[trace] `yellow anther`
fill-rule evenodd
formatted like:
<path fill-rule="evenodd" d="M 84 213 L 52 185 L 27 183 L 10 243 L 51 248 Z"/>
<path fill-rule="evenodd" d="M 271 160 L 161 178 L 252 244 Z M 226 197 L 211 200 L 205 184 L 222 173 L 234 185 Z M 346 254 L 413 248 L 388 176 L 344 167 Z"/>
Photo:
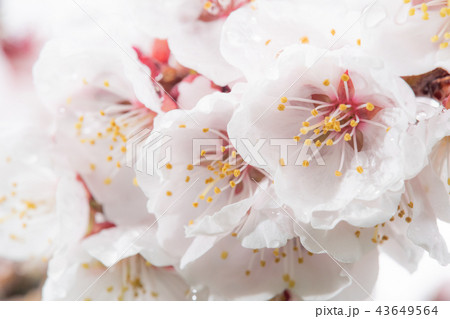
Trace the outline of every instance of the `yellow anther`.
<path fill-rule="evenodd" d="M 248 276 L 251 274 L 250 270 L 246 270 L 245 275 Z"/>
<path fill-rule="evenodd" d="M 309 38 L 305 36 L 301 38 L 300 39 L 300 40 L 302 44 L 306 44 L 309 43 Z"/>
<path fill-rule="evenodd" d="M 356 42 L 358 46 L 361 46 L 361 39 L 357 39 Z"/>
<path fill-rule="evenodd" d="M 78 122 L 75 124 L 75 128 L 77 129 L 81 129 L 82 127 L 82 123 Z"/>
<path fill-rule="evenodd" d="M 342 172 L 338 171 L 337 169 L 335 172 L 335 176 L 339 177 L 342 176 Z"/>
<path fill-rule="evenodd" d="M 314 133 L 317 135 L 321 134 L 320 133 L 320 128 L 318 128 L 314 130 Z"/>
<path fill-rule="evenodd" d="M 414 16 L 415 14 L 415 8 L 410 8 L 409 13 L 408 11 L 409 16 Z"/>
<path fill-rule="evenodd" d="M 414 206 L 413 202 L 409 202 L 408 205 L 410 208 L 413 208 Z"/>
<path fill-rule="evenodd" d="M 279 163 L 281 166 L 285 166 L 286 165 L 284 159 L 282 158 L 279 159 Z"/>
<path fill-rule="evenodd" d="M 116 167 L 119 168 L 121 167 L 121 163 L 119 162 L 120 161 L 116 162 Z"/>
<path fill-rule="evenodd" d="M 236 185 L 237 184 L 233 181 L 230 181 L 229 183 L 232 188 L 234 188 Z"/>
<path fill-rule="evenodd" d="M 351 120 L 350 125 L 352 127 L 356 127 L 358 124 L 359 123 L 354 120 Z"/>
<path fill-rule="evenodd" d="M 390 132 L 389 131 L 391 128 L 392 127 L 387 127 L 386 130 L 386 132 Z"/>
<path fill-rule="evenodd" d="M 151 293 L 152 297 L 156 298 L 160 295 L 156 292 L 152 291 Z"/>
<path fill-rule="evenodd" d="M 291 289 L 295 287 L 295 281 L 294 280 L 290 280 L 289 283 L 289 288 L 291 288 Z"/>
<path fill-rule="evenodd" d="M 239 177 L 239 176 L 241 172 L 239 169 L 235 169 L 233 172 L 233 173 L 235 177 Z"/>
<path fill-rule="evenodd" d="M 211 8 L 212 7 L 212 3 L 210 1 L 206 1 L 208 2 L 205 2 L 204 6 L 203 6 L 205 10 L 207 10 Z"/>
<path fill-rule="evenodd" d="M 91 163 L 90 165 L 90 169 L 93 170 L 95 170 L 96 166 L 95 164 Z"/>
<path fill-rule="evenodd" d="M 107 159 L 107 161 L 112 161 L 113 157 L 112 159 L 112 156 L 108 156 Z"/>
<path fill-rule="evenodd" d="M 190 180 L 190 176 L 186 176 L 185 181 L 185 182 L 189 182 Z"/>
<path fill-rule="evenodd" d="M 310 146 L 312 143 L 312 139 L 307 139 L 304 141 L 304 145 Z"/>
<path fill-rule="evenodd" d="M 167 191 L 166 194 L 168 196 L 172 196 L 173 193 L 171 191 Z"/>
<path fill-rule="evenodd" d="M 421 5 L 421 9 L 423 12 L 427 12 L 428 8 L 429 7 L 425 4 L 427 3 L 422 3 Z"/>
<path fill-rule="evenodd" d="M 209 203 L 211 203 L 213 200 L 213 198 L 211 197 L 209 197 L 205 200 Z"/>
<path fill-rule="evenodd" d="M 111 178 L 107 177 L 109 178 L 107 178 L 104 180 L 104 184 L 108 185 L 111 184 L 112 181 Z"/>
<path fill-rule="evenodd" d="M 412 0 L 404 0 L 402 1 L 406 4 L 410 2 Z"/>
<path fill-rule="evenodd" d="M 263 267 L 265 267 L 266 263 L 264 260 L 261 260 L 260 262 L 260 266 Z"/>
<path fill-rule="evenodd" d="M 301 264 L 303 263 L 303 258 L 298 258 L 298 263 Z"/>
<path fill-rule="evenodd" d="M 357 166 L 356 170 L 357 170 L 358 173 L 362 174 L 364 170 L 363 170 L 362 166 Z"/>
<path fill-rule="evenodd" d="M 309 127 L 310 125 L 310 123 L 306 121 L 302 122 L 302 125 L 305 127 Z"/>
<path fill-rule="evenodd" d="M 448 47 L 448 42 L 442 42 L 440 45 L 440 49 L 444 49 Z"/>
<path fill-rule="evenodd" d="M 217 187 L 215 187 L 214 190 L 215 194 L 217 194 L 221 193 L 221 189 Z"/>
<path fill-rule="evenodd" d="M 294 136 L 293 139 L 298 142 L 300 141 L 300 137 L 298 136 Z"/>
<path fill-rule="evenodd" d="M 181 124 L 177 127 L 182 128 L 186 128 L 186 125 L 185 124 Z"/>
<path fill-rule="evenodd" d="M 266 41 L 265 44 L 266 46 L 272 41 L 270 39 Z"/>
<path fill-rule="evenodd" d="M 331 31 L 330 31 L 333 36 L 337 33 L 336 32 L 335 29 L 331 29 Z"/>
<path fill-rule="evenodd" d="M 134 186 L 138 186 L 138 182 L 136 177 L 134 177 L 133 180 L 133 184 Z"/>
<path fill-rule="evenodd" d="M 374 105 L 371 103 L 367 103 L 366 105 L 366 109 L 369 111 L 373 111 L 374 109 Z"/>
<path fill-rule="evenodd" d="M 28 209 L 36 209 L 36 204 L 32 202 L 28 201 L 24 201 L 24 202 L 26 205 Z"/>
<path fill-rule="evenodd" d="M 221 256 L 221 257 L 223 260 L 227 259 L 228 255 L 228 252 L 226 251 L 222 251 Z"/>
<path fill-rule="evenodd" d="M 320 147 L 322 144 L 320 140 L 317 140 L 315 143 L 316 147 Z"/>
<path fill-rule="evenodd" d="M 204 151 L 203 149 L 200 154 L 202 156 L 204 156 L 206 153 L 205 149 Z"/>
<path fill-rule="evenodd" d="M 190 225 L 194 224 L 194 222 L 191 218 L 191 220 L 189 220 L 188 225 Z"/>
<path fill-rule="evenodd" d="M 431 42 L 435 43 L 436 42 L 439 40 L 439 36 L 438 35 L 434 35 L 431 39 Z"/>
<path fill-rule="evenodd" d="M 237 156 L 236 151 L 232 151 L 232 157 L 235 158 L 236 158 L 236 154 Z"/>
<path fill-rule="evenodd" d="M 326 142 L 327 147 L 328 146 L 332 146 L 334 142 L 333 141 L 332 139 L 328 139 Z"/>
<path fill-rule="evenodd" d="M 192 203 L 192 206 L 196 208 L 197 208 L 199 204 L 197 203 L 199 202 L 196 202 Z"/>
<path fill-rule="evenodd" d="M 410 218 L 409 216 L 405 218 L 405 220 L 408 224 L 409 223 L 412 221 L 411 216 Z"/>
<path fill-rule="evenodd" d="M 187 166 L 187 170 L 193 170 L 194 168 L 194 166 L 192 164 L 188 164 Z"/>
<path fill-rule="evenodd" d="M 205 133 L 207 133 L 209 130 L 209 128 L 204 128 L 201 130 Z"/>
<path fill-rule="evenodd" d="M 278 107 L 279 112 L 280 111 L 284 111 L 285 109 L 285 105 L 283 104 L 279 104 Z"/>
<path fill-rule="evenodd" d="M 234 232 L 230 235 L 233 237 L 237 237 L 238 235 L 238 234 Z"/>
<path fill-rule="evenodd" d="M 360 231 L 359 230 L 355 232 L 355 235 L 358 239 L 360 236 Z"/>
<path fill-rule="evenodd" d="M 340 103 L 339 108 L 341 111 L 345 111 L 347 109 L 347 105 L 343 104 L 341 104 Z"/>
<path fill-rule="evenodd" d="M 168 163 L 166 164 L 166 168 L 170 170 L 171 169 L 173 168 L 172 164 Z"/>
<path fill-rule="evenodd" d="M 448 40 L 449 38 L 450 40 L 450 32 L 446 32 L 444 35 L 444 38 Z"/>
<path fill-rule="evenodd" d="M 347 74 L 343 74 L 341 77 L 341 80 L 345 82 L 346 82 L 350 79 L 348 75 Z"/>
<path fill-rule="evenodd" d="M 104 81 L 104 85 L 105 87 L 109 87 L 109 85 L 110 85 L 108 81 Z"/>
<path fill-rule="evenodd" d="M 318 111 L 316 109 L 312 109 L 314 110 L 311 110 L 311 113 L 313 116 L 317 116 L 318 115 Z"/>
<path fill-rule="evenodd" d="M 309 166 L 309 162 L 306 160 L 304 160 L 302 164 L 304 168 L 305 167 L 308 167 Z"/>
<path fill-rule="evenodd" d="M 289 274 L 284 274 L 282 277 L 285 282 L 289 282 L 290 278 Z"/>
<path fill-rule="evenodd" d="M 101 117 L 102 116 L 106 115 L 105 114 L 105 113 L 102 109 L 100 112 Z"/>
<path fill-rule="evenodd" d="M 346 141 L 350 141 L 352 137 L 351 136 L 349 133 L 346 133 L 344 136 L 344 140 Z"/>
<path fill-rule="evenodd" d="M 280 99 L 281 103 L 286 103 L 288 101 L 287 97 L 283 97 Z"/>
<path fill-rule="evenodd" d="M 304 135 L 308 133 L 308 129 L 306 128 L 301 128 L 300 131 L 300 133 Z"/>
<path fill-rule="evenodd" d="M 126 147 L 124 146 L 121 147 L 121 152 L 124 153 L 126 152 Z"/>

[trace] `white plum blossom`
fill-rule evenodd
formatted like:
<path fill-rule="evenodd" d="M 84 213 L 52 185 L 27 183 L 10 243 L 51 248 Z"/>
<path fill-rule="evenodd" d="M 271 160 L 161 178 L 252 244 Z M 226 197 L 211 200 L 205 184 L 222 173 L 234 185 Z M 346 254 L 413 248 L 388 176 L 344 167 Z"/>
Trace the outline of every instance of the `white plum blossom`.
<path fill-rule="evenodd" d="M 442 67 L 448 70 L 450 66 L 449 62 L 450 56 L 449 42 L 450 38 L 450 7 L 447 0 L 411 0 L 407 1 L 401 0 L 379 0 L 367 12 L 362 21 L 362 34 L 363 48 L 372 54 L 384 59 L 389 67 L 399 75 L 408 75 L 424 73 L 432 70 L 437 67 Z"/>
<path fill-rule="evenodd" d="M 49 0 L 39 3 L 6 0 L 2 2 L 0 52 L 0 259 L 19 265 L 48 270 L 40 290 L 43 300 L 157 301 L 164 300 L 368 300 L 377 281 L 380 257 L 386 254 L 410 272 L 415 272 L 424 256 L 446 267 L 450 262 L 450 251 L 443 228 L 450 220 L 450 0 L 434 0 L 78 0 L 69 5 Z"/>
<path fill-rule="evenodd" d="M 68 213 L 72 211 L 73 207 L 77 207 L 80 213 L 86 213 L 88 209 L 87 201 L 83 200 L 85 193 L 84 187 L 76 178 L 75 174 L 66 168 L 64 162 L 59 159 L 55 153 L 50 138 L 37 127 L 18 132 L 13 130 L 2 136 L 2 148 L 0 152 L 0 169 L 2 177 L 0 189 L 0 238 L 1 244 L 0 255 L 11 260 L 20 261 L 34 260 L 40 262 L 46 262 L 55 250 L 55 242 L 59 234 L 59 218 L 57 213 L 58 207 Z"/>
<path fill-rule="evenodd" d="M 50 300 L 171 300 L 186 300 L 193 297 L 191 289 L 170 265 L 170 258 L 157 244 L 151 227 L 154 223 L 130 227 L 99 227 L 99 232 L 90 234 L 86 237 L 75 237 L 64 245 L 60 245 L 56 253 L 49 263 L 48 278 L 43 289 L 43 300 Z M 66 222 L 72 222 L 74 217 L 66 216 Z M 73 212 L 75 216 L 79 212 Z"/>
<path fill-rule="evenodd" d="M 415 117 L 416 105 L 413 92 L 401 79 L 389 74 L 378 60 L 345 49 L 329 52 L 293 45 L 279 56 L 277 66 L 277 77 L 265 79 L 251 83 L 228 127 L 230 137 L 237 138 L 237 149 L 244 156 L 248 155 L 239 140 L 239 136 L 246 136 L 254 146 L 259 139 L 267 140 L 260 150 L 266 163 L 249 163 L 265 169 L 274 176 L 276 193 L 283 202 L 293 208 L 298 219 L 303 222 L 311 222 L 314 228 L 331 229 L 340 221 L 346 221 L 355 226 L 373 226 L 390 218 L 394 213 L 401 194 L 403 181 L 417 174 L 425 162 L 425 147 L 419 139 L 407 133 L 408 127 Z M 281 154 L 280 146 L 273 141 L 278 139 L 288 140 L 291 147 L 287 155 Z M 321 60 L 314 60 L 320 54 Z"/>
<path fill-rule="evenodd" d="M 134 52 L 132 48 L 126 53 L 111 45 L 93 38 L 79 46 L 72 41 L 59 40 L 47 44 L 35 66 L 34 72 L 38 90 L 46 106 L 57 115 L 56 124 L 56 142 L 62 151 L 67 155 L 73 166 L 80 174 L 97 202 L 103 206 L 108 221 L 121 224 L 130 224 L 145 217 L 145 198 L 137 187 L 133 170 L 126 166 L 127 141 L 137 133 L 145 129 L 151 129 L 154 118 L 158 112 L 176 107 L 171 99 L 149 77 L 158 77 L 160 70 L 149 58 L 145 59 L 140 51 Z M 145 61 L 150 67 L 139 61 Z"/>

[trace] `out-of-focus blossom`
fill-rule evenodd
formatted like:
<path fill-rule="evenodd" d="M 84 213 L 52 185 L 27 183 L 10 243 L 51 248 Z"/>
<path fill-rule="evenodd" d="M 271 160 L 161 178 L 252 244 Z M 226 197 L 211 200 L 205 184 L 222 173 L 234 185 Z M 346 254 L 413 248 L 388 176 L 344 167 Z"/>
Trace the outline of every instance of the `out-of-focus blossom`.
<path fill-rule="evenodd" d="M 1 244 L 0 255 L 13 260 L 22 261 L 33 259 L 46 261 L 54 251 L 56 238 L 60 231 L 57 212 L 58 207 L 69 212 L 76 206 L 80 211 L 87 210 L 87 202 L 83 202 L 84 188 L 76 179 L 74 174 L 67 170 L 63 161 L 56 155 L 50 139 L 37 128 L 29 130 L 18 132 L 11 131 L 2 137 L 2 143 L 0 169 L 2 177 L 0 201 L 0 232 Z"/>
<path fill-rule="evenodd" d="M 210 79 L 218 85 L 224 86 L 241 77 L 241 73 L 225 61 L 220 50 L 220 42 L 223 24 L 232 12 L 246 6 L 254 8 L 253 0 L 214 0 L 210 1 L 202 0 L 183 0 L 167 1 L 157 0 L 147 1 L 135 0 L 122 5 L 135 18 L 135 28 L 141 32 L 147 33 L 152 37 L 167 38 L 172 52 L 179 63 L 198 72 Z"/>
<path fill-rule="evenodd" d="M 449 46 L 450 32 L 450 8 L 447 0 L 413 0 L 409 1 L 399 0 L 378 0 L 367 12 L 362 21 L 362 47 L 372 54 L 384 59 L 389 67 L 399 75 L 408 75 L 424 73 L 432 70 L 437 67 L 443 67 L 449 70 L 450 50 Z"/>

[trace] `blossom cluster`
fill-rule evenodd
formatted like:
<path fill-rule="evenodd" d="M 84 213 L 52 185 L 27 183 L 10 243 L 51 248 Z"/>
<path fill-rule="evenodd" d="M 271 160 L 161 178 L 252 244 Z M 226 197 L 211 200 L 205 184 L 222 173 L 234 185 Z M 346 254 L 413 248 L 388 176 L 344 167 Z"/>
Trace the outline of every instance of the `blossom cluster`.
<path fill-rule="evenodd" d="M 413 272 L 424 252 L 444 266 L 450 263 L 450 254 L 438 227 L 438 220 L 450 223 L 450 74 L 450 2 L 443 0 L 118 0 L 89 4 L 98 14 L 74 31 L 47 39 L 33 68 L 33 93 L 20 95 L 10 84 L 17 77 L 17 55 L 2 53 L 2 104 L 0 163 L 0 257 L 16 261 L 40 261 L 49 264 L 42 295 L 44 300 L 368 300 L 377 278 L 379 254 L 387 254 Z"/>

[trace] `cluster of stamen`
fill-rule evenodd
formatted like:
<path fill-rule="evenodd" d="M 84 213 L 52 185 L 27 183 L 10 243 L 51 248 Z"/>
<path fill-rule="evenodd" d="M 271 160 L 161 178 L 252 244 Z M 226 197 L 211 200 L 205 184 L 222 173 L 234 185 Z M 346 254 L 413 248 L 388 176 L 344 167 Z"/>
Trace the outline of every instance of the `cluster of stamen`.
<path fill-rule="evenodd" d="M 359 162 L 358 157 L 358 153 L 362 146 L 362 142 L 358 140 L 357 136 L 361 123 L 366 123 L 382 128 L 387 132 L 390 128 L 382 124 L 369 119 L 378 112 L 380 108 L 369 102 L 361 103 L 354 98 L 354 87 L 349 75 L 346 71 L 341 77 L 340 82 L 337 89 L 328 78 L 323 81 L 323 86 L 331 88 L 334 93 L 334 97 L 330 97 L 325 95 L 312 96 L 307 98 L 291 97 L 282 97 L 281 102 L 278 106 L 278 111 L 293 110 L 300 111 L 309 115 L 301 123 L 301 127 L 298 134 L 292 138 L 297 142 L 301 142 L 307 146 L 315 145 L 316 149 L 314 152 L 318 152 L 325 146 L 331 147 L 332 146 L 341 147 L 341 157 L 340 164 L 335 173 L 336 176 L 342 176 L 342 170 L 344 165 L 345 157 L 344 147 L 346 142 L 354 149 L 354 156 L 357 163 L 356 170 L 359 173 L 363 173 L 364 169 Z M 312 154 L 302 162 L 303 167 L 308 167 L 311 159 L 314 154 Z M 280 159 L 280 164 L 285 165 L 284 159 Z"/>
<path fill-rule="evenodd" d="M 407 191 L 403 194 L 400 202 L 397 208 L 397 213 L 389 219 L 388 223 L 393 223 L 397 220 L 406 222 L 408 224 L 412 222 L 413 214 L 414 204 L 411 200 L 409 193 L 410 194 L 411 189 L 407 185 Z M 383 229 L 388 224 L 384 223 L 378 224 L 374 226 L 374 233 L 371 239 L 374 244 L 381 244 L 390 238 L 385 234 L 383 234 Z M 359 238 L 362 232 L 358 230 L 354 233 L 356 237 Z"/>
<path fill-rule="evenodd" d="M 159 293 L 153 290 L 148 291 L 145 283 L 150 282 L 152 284 L 151 272 L 155 270 L 154 266 L 139 256 L 135 256 L 123 260 L 116 264 L 111 272 L 121 272 L 120 276 L 122 277 L 119 284 L 113 279 L 111 285 L 107 286 L 105 289 L 107 293 L 117 295 L 117 300 L 122 301 L 126 299 L 132 299 L 139 298 L 147 300 L 148 299 L 158 299 Z M 86 271 L 96 271 L 105 269 L 105 266 L 96 260 L 88 263 L 81 264 L 81 267 Z M 91 298 L 87 297 L 83 300 L 88 301 L 92 300 Z"/>
<path fill-rule="evenodd" d="M 265 268 L 270 263 L 276 263 L 274 264 L 282 263 L 284 269 L 284 273 L 281 278 L 286 284 L 288 288 L 294 288 L 296 284 L 293 274 L 294 270 L 292 265 L 300 266 L 304 263 L 304 259 L 313 256 L 313 253 L 309 252 L 302 246 L 298 237 L 289 240 L 286 245 L 280 248 L 271 249 L 267 248 L 259 249 L 253 249 L 253 253 L 249 261 L 245 272 L 245 276 L 250 277 L 255 267 Z M 225 261 L 228 259 L 229 255 L 228 251 L 221 251 L 220 258 Z"/>
<path fill-rule="evenodd" d="M 200 207 L 201 203 L 209 204 L 214 203 L 217 198 L 221 196 L 226 196 L 228 204 L 234 201 L 234 196 L 239 194 L 247 187 L 252 190 L 255 187 L 254 180 L 259 182 L 264 178 L 272 179 L 266 172 L 250 165 L 244 161 L 234 148 L 226 133 L 212 128 L 203 128 L 201 132 L 215 135 L 221 142 L 220 150 L 208 148 L 201 149 L 197 162 L 185 164 L 186 175 L 183 177 L 184 183 L 190 183 L 193 179 L 191 174 L 201 174 L 204 178 L 203 182 L 205 186 L 201 192 L 197 194 L 191 205 L 195 208 Z M 169 189 L 164 192 L 169 197 L 173 195 L 173 191 Z M 173 169 L 173 165 L 169 162 L 165 168 L 169 170 Z M 179 128 L 184 130 L 187 126 L 180 123 Z M 190 225 L 194 224 L 194 220 L 190 220 L 188 224 Z"/>
<path fill-rule="evenodd" d="M 450 38 L 450 0 L 430 0 L 426 1 L 408 0 L 404 0 L 404 3 L 408 4 L 411 3 L 411 7 L 409 10 L 409 16 L 415 16 L 417 11 L 422 11 L 422 20 L 431 20 L 429 19 L 435 15 L 430 16 L 430 11 L 439 11 L 439 18 L 443 18 L 443 24 L 436 34 L 431 37 L 431 42 L 435 43 L 439 43 L 439 48 L 444 49 L 448 47 Z"/>
<path fill-rule="evenodd" d="M 112 178 L 123 165 L 125 160 L 126 148 L 126 144 L 132 133 L 138 131 L 151 127 L 155 114 L 139 102 L 133 103 L 127 101 L 123 101 L 109 106 L 98 113 L 86 113 L 79 116 L 75 126 L 76 133 L 81 143 L 89 144 L 94 147 L 98 143 L 105 144 L 109 139 L 108 152 L 105 160 L 108 165 L 113 165 L 110 175 L 104 179 L 104 184 L 111 184 Z M 101 130 L 93 134 L 89 130 L 89 123 L 102 123 Z M 90 169 L 94 171 L 96 167 L 95 163 L 90 163 Z M 103 84 L 106 89 L 111 85 L 105 80 Z M 86 80 L 83 80 L 84 85 L 88 84 Z M 83 132 L 86 126 L 86 134 Z"/>
<path fill-rule="evenodd" d="M 29 223 L 32 219 L 53 212 L 54 202 L 47 199 L 31 199 L 20 195 L 22 193 L 19 189 L 18 183 L 14 182 L 9 187 L 10 191 L 6 194 L 0 195 L 0 207 L 3 212 L 0 217 L 0 224 L 14 220 L 19 224 L 24 231 L 27 229 Z M 11 232 L 8 236 L 11 241 L 25 241 L 19 234 Z M 48 239 L 49 244 L 52 244 L 52 238 Z M 47 261 L 45 257 L 43 257 L 43 262 Z"/>

